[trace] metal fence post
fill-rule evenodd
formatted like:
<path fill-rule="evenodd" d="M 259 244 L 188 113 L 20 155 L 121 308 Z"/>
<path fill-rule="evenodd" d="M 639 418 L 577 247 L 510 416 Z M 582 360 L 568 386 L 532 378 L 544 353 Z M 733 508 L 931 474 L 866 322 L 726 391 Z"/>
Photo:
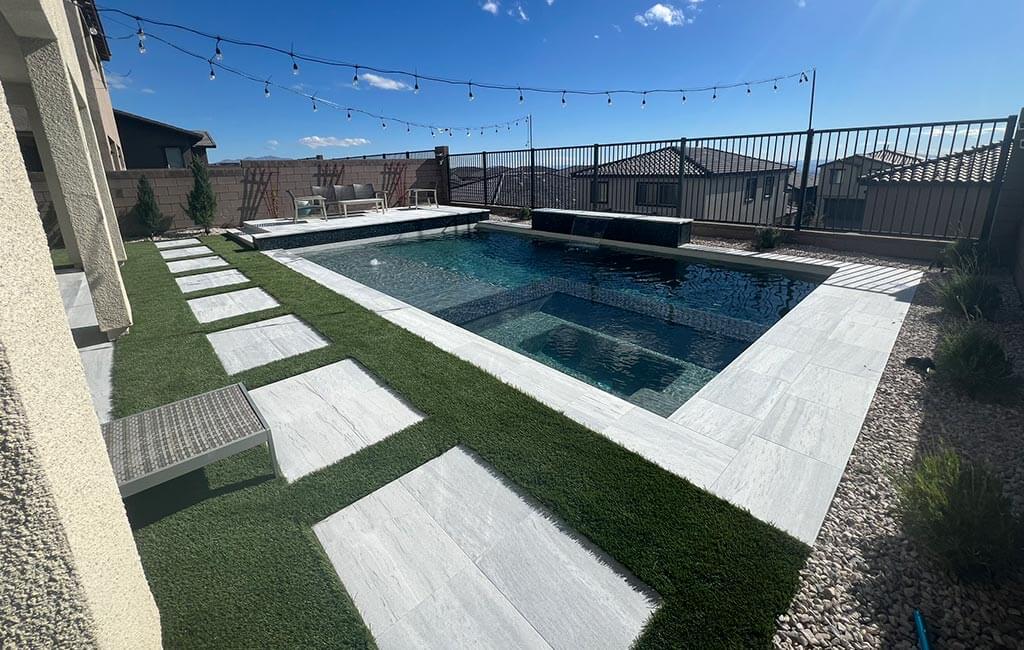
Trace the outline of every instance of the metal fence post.
<path fill-rule="evenodd" d="M 1009 152 L 1014 139 L 1017 123 L 1017 115 L 1010 115 L 1007 119 L 1007 124 L 1001 146 L 993 183 L 980 235 L 980 239 L 987 242 L 991 234 L 994 218 L 1006 171 Z"/>
<path fill-rule="evenodd" d="M 686 146 L 687 140 L 684 136 L 680 141 L 678 179 L 677 215 L 678 219 L 683 217 L 683 202 L 685 166 L 686 152 Z"/>
<path fill-rule="evenodd" d="M 530 197 L 529 208 L 532 210 L 535 206 L 535 150 L 531 147 L 529 151 L 530 153 Z"/>
<path fill-rule="evenodd" d="M 488 182 L 487 177 L 487 152 L 483 150 L 482 155 L 483 184 L 483 204 L 489 204 Z"/>
<path fill-rule="evenodd" d="M 812 146 L 814 135 L 814 129 L 808 129 L 806 139 L 801 175 L 797 214 L 794 219 L 793 228 L 798 232 L 801 228 L 803 215 L 805 208 L 806 194 L 812 150 Z"/>
<path fill-rule="evenodd" d="M 405 152 L 405 157 L 406 159 L 410 159 L 410 152 L 408 151 Z"/>
<path fill-rule="evenodd" d="M 590 189 L 590 200 L 591 210 L 596 210 L 597 181 L 599 157 L 599 144 L 595 143 L 593 146 L 593 155 L 592 178 Z"/>

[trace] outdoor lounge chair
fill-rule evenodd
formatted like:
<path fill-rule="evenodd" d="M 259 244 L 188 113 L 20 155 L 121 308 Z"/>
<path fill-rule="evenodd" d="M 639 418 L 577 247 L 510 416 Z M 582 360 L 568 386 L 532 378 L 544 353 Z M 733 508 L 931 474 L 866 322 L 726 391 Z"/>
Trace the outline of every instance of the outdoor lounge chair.
<path fill-rule="evenodd" d="M 354 184 L 352 185 L 334 185 L 334 191 L 335 201 L 341 210 L 344 216 L 348 216 L 348 207 L 358 205 L 373 205 L 376 210 L 383 212 L 388 209 L 386 192 L 380 191 L 375 191 L 372 184 Z"/>
<path fill-rule="evenodd" d="M 327 219 L 326 204 L 327 201 L 325 197 L 316 195 L 308 196 L 296 197 L 292 191 L 287 190 L 287 193 L 291 199 L 293 206 L 293 221 L 297 221 L 301 218 L 306 218 L 315 215 L 325 220 Z"/>
<path fill-rule="evenodd" d="M 122 497 L 126 497 L 264 443 L 268 444 L 275 473 L 280 474 L 274 451 L 269 427 L 241 383 L 225 387 L 102 424 L 102 431 L 109 458 Z"/>

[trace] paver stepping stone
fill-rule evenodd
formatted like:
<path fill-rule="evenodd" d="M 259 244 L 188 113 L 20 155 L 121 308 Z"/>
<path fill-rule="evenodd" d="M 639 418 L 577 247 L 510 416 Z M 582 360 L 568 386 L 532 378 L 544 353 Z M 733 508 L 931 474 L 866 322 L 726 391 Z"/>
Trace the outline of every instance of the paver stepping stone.
<path fill-rule="evenodd" d="M 169 240 L 155 242 L 155 247 L 161 250 L 177 248 L 188 246 L 200 245 L 202 243 L 196 238 L 185 238 L 181 239 Z"/>
<path fill-rule="evenodd" d="M 164 260 L 172 260 L 211 254 L 212 250 L 205 246 L 191 246 L 183 248 L 179 248 L 168 250 L 163 250 L 159 253 Z"/>
<path fill-rule="evenodd" d="M 271 426 L 280 473 L 288 482 L 294 481 L 307 474 L 330 465 L 423 419 L 422 415 L 383 385 L 357 362 L 347 359 L 255 389 L 249 393 Z"/>
<path fill-rule="evenodd" d="M 222 258 L 218 256 L 209 256 L 200 258 L 166 262 L 171 273 L 176 273 L 228 266 L 228 263 Z"/>
<path fill-rule="evenodd" d="M 211 333 L 206 336 L 228 374 L 235 374 L 245 370 L 326 346 L 328 342 L 315 331 L 294 315 L 291 314 Z"/>
<path fill-rule="evenodd" d="M 248 282 L 248 278 L 239 271 L 233 269 L 225 270 L 176 278 L 175 280 L 180 290 L 185 294 Z"/>
<path fill-rule="evenodd" d="M 277 307 L 279 303 L 262 289 L 258 287 L 187 300 L 187 303 L 195 316 L 200 323 L 205 323 Z"/>
<path fill-rule="evenodd" d="M 314 525 L 314 531 L 378 644 L 382 649 L 416 647 L 449 648 L 474 647 L 629 648 L 660 601 L 654 592 L 586 540 L 575 534 L 470 452 L 457 446 Z"/>

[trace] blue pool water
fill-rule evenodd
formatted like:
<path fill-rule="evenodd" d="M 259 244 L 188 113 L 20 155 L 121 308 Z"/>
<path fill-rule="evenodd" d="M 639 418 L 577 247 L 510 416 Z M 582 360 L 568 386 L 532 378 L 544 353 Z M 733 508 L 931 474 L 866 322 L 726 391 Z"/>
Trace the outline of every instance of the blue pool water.
<path fill-rule="evenodd" d="M 761 334 L 816 287 L 816 281 L 777 272 L 635 254 L 607 248 L 569 244 L 504 233 L 476 232 L 401 242 L 373 244 L 307 253 L 306 258 L 661 415 L 671 414 Z"/>

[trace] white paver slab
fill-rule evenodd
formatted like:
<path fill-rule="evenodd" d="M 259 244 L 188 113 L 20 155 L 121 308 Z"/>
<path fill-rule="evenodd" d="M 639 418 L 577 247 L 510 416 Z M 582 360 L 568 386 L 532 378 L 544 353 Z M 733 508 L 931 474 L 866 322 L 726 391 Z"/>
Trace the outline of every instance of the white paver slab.
<path fill-rule="evenodd" d="M 79 349 L 80 358 L 85 372 L 86 381 L 98 419 L 102 423 L 110 421 L 112 417 L 112 395 L 113 343 L 104 343 Z"/>
<path fill-rule="evenodd" d="M 458 446 L 314 525 L 314 531 L 380 648 L 526 647 L 531 648 L 627 648 L 660 602 L 657 595 L 587 541 L 572 533 L 472 454 Z"/>
<path fill-rule="evenodd" d="M 176 278 L 174 278 L 180 290 L 185 294 L 248 282 L 248 278 L 238 270 L 230 269 L 228 270 L 218 271 Z"/>
<path fill-rule="evenodd" d="M 250 395 L 270 425 L 278 464 L 284 478 L 290 482 L 330 465 L 423 419 L 422 415 L 380 383 L 357 362 L 347 359 L 252 390 Z"/>
<path fill-rule="evenodd" d="M 293 315 L 287 315 L 208 334 L 207 338 L 228 374 L 235 374 L 245 370 L 326 346 L 328 342 L 302 321 Z"/>
<path fill-rule="evenodd" d="M 162 250 L 201 245 L 201 241 L 196 238 L 184 238 L 182 239 L 168 240 L 155 242 L 155 246 L 157 249 Z"/>
<path fill-rule="evenodd" d="M 205 323 L 273 308 L 279 306 L 278 302 L 261 288 L 255 287 L 246 289 L 192 299 L 186 301 L 199 323 Z"/>
<path fill-rule="evenodd" d="M 212 250 L 205 246 L 192 246 L 167 250 L 163 250 L 159 253 L 164 260 L 172 260 L 190 257 L 194 257 L 211 254 Z"/>
<path fill-rule="evenodd" d="M 180 260 L 167 262 L 168 269 L 172 274 L 190 271 L 207 269 L 228 266 L 228 263 L 222 258 L 218 256 L 209 256 L 194 259 Z"/>

